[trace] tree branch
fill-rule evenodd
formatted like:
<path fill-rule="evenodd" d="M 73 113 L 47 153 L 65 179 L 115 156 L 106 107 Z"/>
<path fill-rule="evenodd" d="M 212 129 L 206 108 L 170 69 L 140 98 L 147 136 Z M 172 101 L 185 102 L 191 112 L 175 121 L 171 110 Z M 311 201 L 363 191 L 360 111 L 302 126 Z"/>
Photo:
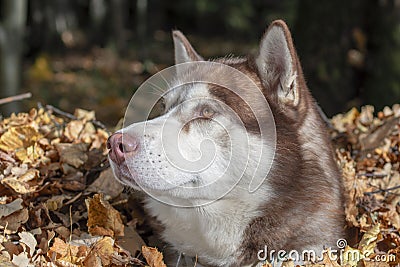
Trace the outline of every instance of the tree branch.
<path fill-rule="evenodd" d="M 29 93 L 26 93 L 13 96 L 0 99 L 0 105 L 10 103 L 12 102 L 21 100 L 26 99 L 32 97 L 32 95 L 29 91 Z"/>
<path fill-rule="evenodd" d="M 369 192 L 365 192 L 364 195 L 369 195 L 385 192 L 387 192 L 398 189 L 400 188 L 400 185 L 396 185 L 398 186 L 390 187 L 392 188 L 380 189 L 375 191 Z"/>
<path fill-rule="evenodd" d="M 67 112 L 61 110 L 51 105 L 46 105 L 46 109 L 50 110 L 57 114 L 61 115 L 72 120 L 77 120 L 78 118 L 74 115 Z M 107 128 L 104 124 L 99 121 L 95 120 L 91 120 L 92 123 L 97 126 L 105 130 L 107 130 Z"/>

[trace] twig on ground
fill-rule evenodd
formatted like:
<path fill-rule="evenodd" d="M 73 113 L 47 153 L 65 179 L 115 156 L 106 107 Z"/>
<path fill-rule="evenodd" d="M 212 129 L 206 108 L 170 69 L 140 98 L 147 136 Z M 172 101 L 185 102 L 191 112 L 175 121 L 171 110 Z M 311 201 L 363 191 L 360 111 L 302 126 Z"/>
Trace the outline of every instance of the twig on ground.
<path fill-rule="evenodd" d="M 383 178 L 387 176 L 388 176 L 388 174 L 378 173 L 360 173 L 356 175 L 358 176 L 356 177 L 364 177 L 362 176 L 373 178 Z"/>
<path fill-rule="evenodd" d="M 70 113 L 63 111 L 51 105 L 46 105 L 46 109 L 50 110 L 57 114 L 61 115 L 72 120 L 77 120 L 78 118 L 74 115 Z M 99 121 L 95 120 L 91 120 L 92 123 L 97 126 L 105 130 L 107 130 L 107 128 L 104 124 Z"/>
<path fill-rule="evenodd" d="M 21 94 L 4 98 L 0 99 L 0 105 L 10 103 L 12 102 L 21 100 L 26 99 L 32 97 L 32 95 L 29 91 L 28 93 Z"/>
<path fill-rule="evenodd" d="M 365 192 L 364 195 L 369 195 L 385 192 L 387 192 L 398 189 L 400 188 L 400 185 L 396 185 L 398 186 L 390 187 L 392 188 L 380 189 L 375 191 L 369 192 Z"/>

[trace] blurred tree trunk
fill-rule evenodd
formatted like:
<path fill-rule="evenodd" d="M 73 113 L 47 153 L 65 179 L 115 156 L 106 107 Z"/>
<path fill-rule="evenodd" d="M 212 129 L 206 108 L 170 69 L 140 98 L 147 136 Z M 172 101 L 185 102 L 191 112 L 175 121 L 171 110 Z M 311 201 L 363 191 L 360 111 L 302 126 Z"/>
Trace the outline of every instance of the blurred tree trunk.
<path fill-rule="evenodd" d="M 126 47 L 125 41 L 126 39 L 125 34 L 124 23 L 126 16 L 127 9 L 126 2 L 123 0 L 112 0 L 114 1 L 110 1 L 110 5 L 112 21 L 112 31 L 113 43 L 115 43 L 116 49 L 117 51 L 120 55 L 125 51 Z"/>
<path fill-rule="evenodd" d="M 136 10 L 137 14 L 137 25 L 136 29 L 137 35 L 137 39 L 139 43 L 141 54 L 140 52 L 139 57 L 142 61 L 148 57 L 148 53 L 147 38 L 147 11 L 148 1 L 146 0 L 137 0 Z"/>
<path fill-rule="evenodd" d="M 105 34 L 104 30 L 107 11 L 107 6 L 104 0 L 90 0 L 89 7 L 90 20 L 91 24 L 90 31 L 91 42 L 97 45 L 99 45 L 103 46 L 106 40 L 104 34 Z"/>
<path fill-rule="evenodd" d="M 1 97 L 11 96 L 17 94 L 19 90 L 21 74 L 21 56 L 23 48 L 23 38 L 27 15 L 27 0 L 2 0 L 1 3 L 2 20 L 0 26 L 0 93 Z M 18 111 L 18 103 L 14 102 L 3 107 L 3 112 L 8 113 Z"/>
<path fill-rule="evenodd" d="M 400 103 L 400 5 L 399 1 L 393 0 L 381 1 L 376 0 L 372 1 L 368 1 L 367 20 L 368 24 L 366 28 L 369 29 L 368 34 L 369 38 L 368 43 L 366 86 L 366 101 L 376 106 L 376 110 L 380 110 L 385 105 L 390 105 L 396 103 Z"/>
<path fill-rule="evenodd" d="M 100 25 L 103 21 L 105 17 L 106 13 L 106 5 L 104 1 L 105 0 L 90 0 L 90 6 L 89 10 L 92 23 L 96 25 Z"/>

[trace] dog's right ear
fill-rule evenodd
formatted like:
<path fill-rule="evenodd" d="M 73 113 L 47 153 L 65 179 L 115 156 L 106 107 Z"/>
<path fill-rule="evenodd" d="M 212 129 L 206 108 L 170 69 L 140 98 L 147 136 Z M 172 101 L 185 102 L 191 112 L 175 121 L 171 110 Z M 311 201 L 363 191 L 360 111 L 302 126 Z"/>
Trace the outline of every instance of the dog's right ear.
<path fill-rule="evenodd" d="M 189 41 L 187 39 L 180 31 L 176 30 L 172 32 L 174 44 L 175 58 L 175 64 L 177 64 L 196 61 L 202 61 L 203 59 L 194 49 L 191 45 Z"/>
<path fill-rule="evenodd" d="M 281 20 L 275 20 L 268 28 L 261 41 L 259 54 L 256 60 L 256 64 L 263 82 L 269 87 L 271 87 L 272 93 L 276 95 L 280 104 L 295 106 L 297 106 L 300 101 L 300 96 L 299 79 L 303 79 L 301 76 L 302 71 L 299 69 L 298 58 L 295 50 L 290 32 L 285 22 Z"/>

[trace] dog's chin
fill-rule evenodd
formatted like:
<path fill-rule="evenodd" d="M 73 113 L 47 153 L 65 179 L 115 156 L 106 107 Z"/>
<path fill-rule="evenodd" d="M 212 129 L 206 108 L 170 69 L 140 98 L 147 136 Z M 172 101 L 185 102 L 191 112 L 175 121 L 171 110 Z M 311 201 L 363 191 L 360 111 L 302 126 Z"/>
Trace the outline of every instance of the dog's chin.
<path fill-rule="evenodd" d="M 119 182 L 125 186 L 129 187 L 133 189 L 141 191 L 141 189 L 134 179 L 133 178 L 125 164 L 118 165 L 111 161 L 110 160 L 110 165 L 114 175 L 114 178 Z"/>

